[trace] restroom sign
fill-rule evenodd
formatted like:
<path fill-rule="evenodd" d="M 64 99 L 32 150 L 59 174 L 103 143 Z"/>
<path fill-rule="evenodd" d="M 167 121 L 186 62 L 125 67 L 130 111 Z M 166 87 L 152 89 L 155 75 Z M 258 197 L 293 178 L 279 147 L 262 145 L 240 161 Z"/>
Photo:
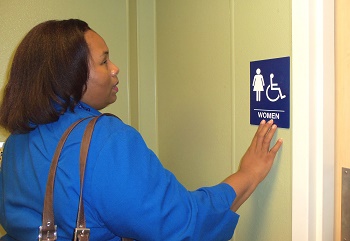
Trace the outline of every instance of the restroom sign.
<path fill-rule="evenodd" d="M 262 119 L 268 120 L 273 119 L 277 126 L 283 128 L 290 128 L 290 57 L 283 57 L 281 58 L 269 59 L 250 62 L 250 124 L 258 126 Z"/>

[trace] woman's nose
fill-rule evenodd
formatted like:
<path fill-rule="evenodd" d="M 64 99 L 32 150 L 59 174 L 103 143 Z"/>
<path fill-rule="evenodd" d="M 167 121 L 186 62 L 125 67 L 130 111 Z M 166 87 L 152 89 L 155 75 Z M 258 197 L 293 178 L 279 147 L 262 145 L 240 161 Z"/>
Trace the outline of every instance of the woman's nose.
<path fill-rule="evenodd" d="M 113 77 L 117 76 L 119 72 L 119 68 L 115 65 L 113 63 L 113 65 L 111 73 Z"/>

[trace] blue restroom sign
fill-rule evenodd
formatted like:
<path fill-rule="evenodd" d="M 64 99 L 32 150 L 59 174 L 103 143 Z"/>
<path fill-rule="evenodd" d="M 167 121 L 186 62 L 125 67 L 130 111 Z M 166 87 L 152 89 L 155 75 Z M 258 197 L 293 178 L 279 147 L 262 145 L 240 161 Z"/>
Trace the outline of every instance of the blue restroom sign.
<path fill-rule="evenodd" d="M 277 126 L 283 128 L 290 128 L 290 57 L 283 57 L 281 58 L 269 59 L 250 62 L 250 124 L 258 126 L 262 119 L 268 120 L 273 119 Z"/>

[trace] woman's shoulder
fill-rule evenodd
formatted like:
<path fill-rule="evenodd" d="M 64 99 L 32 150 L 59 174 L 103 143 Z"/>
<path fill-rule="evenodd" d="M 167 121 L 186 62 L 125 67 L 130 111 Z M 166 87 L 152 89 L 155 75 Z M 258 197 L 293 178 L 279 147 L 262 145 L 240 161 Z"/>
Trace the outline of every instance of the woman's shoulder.
<path fill-rule="evenodd" d="M 95 125 L 93 136 L 98 140 L 102 140 L 106 142 L 110 141 L 115 142 L 113 141 L 133 142 L 134 144 L 139 143 L 145 144 L 143 138 L 138 130 L 128 124 L 124 123 L 121 119 L 114 115 L 110 114 L 102 114 L 98 119 Z"/>
<path fill-rule="evenodd" d="M 84 123 L 88 123 L 88 121 L 95 117 L 99 116 L 94 129 L 99 129 L 99 131 L 107 132 L 110 131 L 129 131 L 133 132 L 136 131 L 134 128 L 127 124 L 116 115 L 111 113 L 102 113 L 83 103 L 79 103 L 73 111 L 68 111 L 59 119 L 63 119 L 60 121 L 66 124 L 64 125 L 70 124 L 78 120 L 85 119 Z"/>
<path fill-rule="evenodd" d="M 96 123 L 95 128 L 101 131 L 114 132 L 122 133 L 125 132 L 134 132 L 138 133 L 138 131 L 133 127 L 128 124 L 127 124 L 117 116 L 113 114 L 107 113 L 105 113 L 100 115 Z"/>

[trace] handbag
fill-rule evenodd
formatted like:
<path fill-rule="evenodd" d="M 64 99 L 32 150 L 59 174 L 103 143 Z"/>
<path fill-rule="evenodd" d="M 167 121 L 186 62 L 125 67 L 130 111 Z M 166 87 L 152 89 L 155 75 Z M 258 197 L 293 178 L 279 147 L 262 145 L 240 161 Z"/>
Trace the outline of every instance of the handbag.
<path fill-rule="evenodd" d="M 90 229 L 86 227 L 86 222 L 84 209 L 83 196 L 83 190 L 85 169 L 86 163 L 90 142 L 95 125 L 98 119 L 103 115 L 114 116 L 113 114 L 106 113 L 98 116 L 92 117 L 87 117 L 79 120 L 75 122 L 65 131 L 60 140 L 56 148 L 52 161 L 49 172 L 46 188 L 43 211 L 42 224 L 39 229 L 38 241 L 50 241 L 57 240 L 57 226 L 54 221 L 53 202 L 53 197 L 54 181 L 59 157 L 66 140 L 71 132 L 78 124 L 87 119 L 92 118 L 87 125 L 85 130 L 83 136 L 80 149 L 80 193 L 78 211 L 76 225 L 74 232 L 74 241 L 89 241 L 90 233 Z M 122 238 L 122 241 L 132 241 L 133 239 L 126 238 Z"/>

